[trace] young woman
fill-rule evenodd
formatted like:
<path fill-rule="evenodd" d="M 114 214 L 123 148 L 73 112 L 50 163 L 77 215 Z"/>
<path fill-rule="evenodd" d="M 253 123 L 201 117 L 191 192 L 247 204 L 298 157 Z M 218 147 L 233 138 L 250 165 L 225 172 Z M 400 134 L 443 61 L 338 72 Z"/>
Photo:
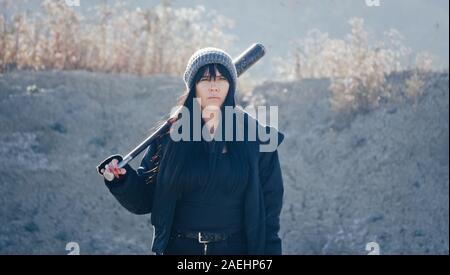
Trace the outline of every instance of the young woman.
<path fill-rule="evenodd" d="M 197 51 L 189 60 L 184 76 L 186 91 L 179 103 L 192 114 L 196 111 L 207 113 L 207 116 L 201 116 L 200 129 L 206 129 L 206 135 L 200 134 L 200 139 L 195 140 L 195 116 L 189 115 L 189 139 L 176 141 L 170 136 L 173 128 L 159 137 L 147 150 L 137 171 L 128 165 L 121 169 L 116 166 L 123 156 L 115 155 L 112 161 L 101 170 L 100 174 L 111 173 L 115 175 L 113 181 L 103 180 L 110 191 L 125 208 L 136 214 L 152 213 L 151 219 L 154 229 L 152 249 L 157 255 L 168 254 L 281 254 L 281 241 L 278 235 L 279 227 L 279 217 L 282 207 L 283 183 L 277 149 L 270 152 L 261 152 L 260 147 L 264 142 L 259 138 L 251 140 L 246 136 L 240 142 L 236 137 L 236 130 L 232 140 L 226 139 L 225 106 L 236 107 L 235 96 L 237 76 L 235 67 L 230 56 L 222 50 L 209 47 Z M 243 126 L 243 130 L 261 128 L 265 130 L 276 131 L 273 127 L 263 126 L 241 109 L 237 109 L 245 120 L 238 120 L 236 115 L 232 116 L 232 129 L 237 130 L 239 126 Z M 283 134 L 276 132 L 278 140 L 276 145 L 280 144 L 284 138 Z M 182 125 L 177 131 L 187 129 L 186 125 Z"/>

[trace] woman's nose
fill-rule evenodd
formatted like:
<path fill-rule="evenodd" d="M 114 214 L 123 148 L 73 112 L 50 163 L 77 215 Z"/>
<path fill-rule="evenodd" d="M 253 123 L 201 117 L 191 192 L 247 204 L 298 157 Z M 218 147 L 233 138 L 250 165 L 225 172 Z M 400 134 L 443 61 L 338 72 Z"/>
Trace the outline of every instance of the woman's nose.
<path fill-rule="evenodd" d="M 211 82 L 210 91 L 213 91 L 218 92 L 219 90 L 219 89 L 214 81 Z"/>

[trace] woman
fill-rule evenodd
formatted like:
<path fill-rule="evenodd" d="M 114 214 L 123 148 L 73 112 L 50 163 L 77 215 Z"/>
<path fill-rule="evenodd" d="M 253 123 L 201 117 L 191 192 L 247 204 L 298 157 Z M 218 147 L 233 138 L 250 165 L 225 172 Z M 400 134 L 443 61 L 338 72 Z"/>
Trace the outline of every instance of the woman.
<path fill-rule="evenodd" d="M 112 161 L 101 170 L 99 174 L 114 173 L 113 181 L 103 180 L 110 191 L 125 208 L 136 214 L 152 213 L 151 219 L 154 229 L 152 249 L 157 255 L 170 254 L 281 254 L 281 241 L 278 235 L 283 193 L 283 183 L 277 150 L 270 152 L 260 152 L 259 146 L 265 143 L 258 138 L 251 140 L 246 136 L 244 140 L 238 141 L 234 130 L 232 141 L 225 138 L 225 107 L 236 107 L 235 96 L 237 76 L 235 67 L 230 56 L 222 50 L 210 47 L 199 50 L 190 58 L 184 76 L 186 91 L 179 103 L 192 114 L 196 111 L 209 115 L 200 117 L 201 129 L 208 129 L 199 140 L 195 138 L 195 115 L 189 115 L 190 130 L 188 139 L 176 141 L 172 138 L 175 130 L 173 125 L 170 131 L 161 135 L 147 150 L 137 171 L 128 165 L 121 169 L 116 166 L 123 156 L 115 155 Z M 244 129 L 253 129 L 250 124 L 274 131 L 273 127 L 263 126 L 241 109 L 237 109 L 244 118 L 243 122 L 237 119 L 237 115 L 232 116 L 232 126 L 235 131 L 238 127 L 238 123 L 242 123 Z M 282 142 L 284 135 L 277 132 L 278 145 Z"/>

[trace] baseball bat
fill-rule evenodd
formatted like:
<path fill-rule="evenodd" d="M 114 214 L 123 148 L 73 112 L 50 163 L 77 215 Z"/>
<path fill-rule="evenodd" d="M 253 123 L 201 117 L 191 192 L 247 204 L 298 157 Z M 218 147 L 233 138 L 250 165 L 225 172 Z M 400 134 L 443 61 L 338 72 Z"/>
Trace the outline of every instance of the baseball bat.
<path fill-rule="evenodd" d="M 178 115 L 179 111 L 174 111 L 170 117 L 149 136 L 133 149 L 118 163 L 118 167 L 122 168 L 137 156 L 143 151 L 160 135 L 165 132 L 169 130 L 171 125 L 179 119 Z M 233 62 L 236 68 L 237 74 L 238 77 L 252 66 L 260 59 L 265 55 L 265 47 L 260 43 L 255 43 L 248 48 L 237 57 Z M 97 172 L 102 175 L 101 171 L 115 156 L 111 156 L 100 163 L 97 167 Z M 109 173 L 105 175 L 106 179 L 110 181 L 114 178 L 114 175 Z"/>

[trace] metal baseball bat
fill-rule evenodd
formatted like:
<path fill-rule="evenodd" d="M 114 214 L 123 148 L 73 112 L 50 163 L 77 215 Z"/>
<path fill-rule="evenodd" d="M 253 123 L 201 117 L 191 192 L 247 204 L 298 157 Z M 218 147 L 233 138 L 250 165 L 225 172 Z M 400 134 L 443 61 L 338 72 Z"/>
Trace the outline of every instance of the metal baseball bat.
<path fill-rule="evenodd" d="M 128 153 L 118 164 L 118 168 L 122 168 L 127 164 L 148 147 L 160 134 L 165 132 L 169 130 L 171 125 L 178 120 L 178 110 L 160 126 L 148 137 L 137 146 Z M 233 62 L 236 68 L 238 77 L 256 63 L 260 59 L 265 55 L 265 47 L 260 43 L 255 43 L 248 48 L 237 57 Z M 104 168 L 111 160 L 111 158 L 108 158 L 101 163 L 97 168 L 98 172 L 101 174 L 100 170 Z M 111 174 L 106 174 L 111 176 L 107 180 L 112 180 L 115 176 Z"/>

